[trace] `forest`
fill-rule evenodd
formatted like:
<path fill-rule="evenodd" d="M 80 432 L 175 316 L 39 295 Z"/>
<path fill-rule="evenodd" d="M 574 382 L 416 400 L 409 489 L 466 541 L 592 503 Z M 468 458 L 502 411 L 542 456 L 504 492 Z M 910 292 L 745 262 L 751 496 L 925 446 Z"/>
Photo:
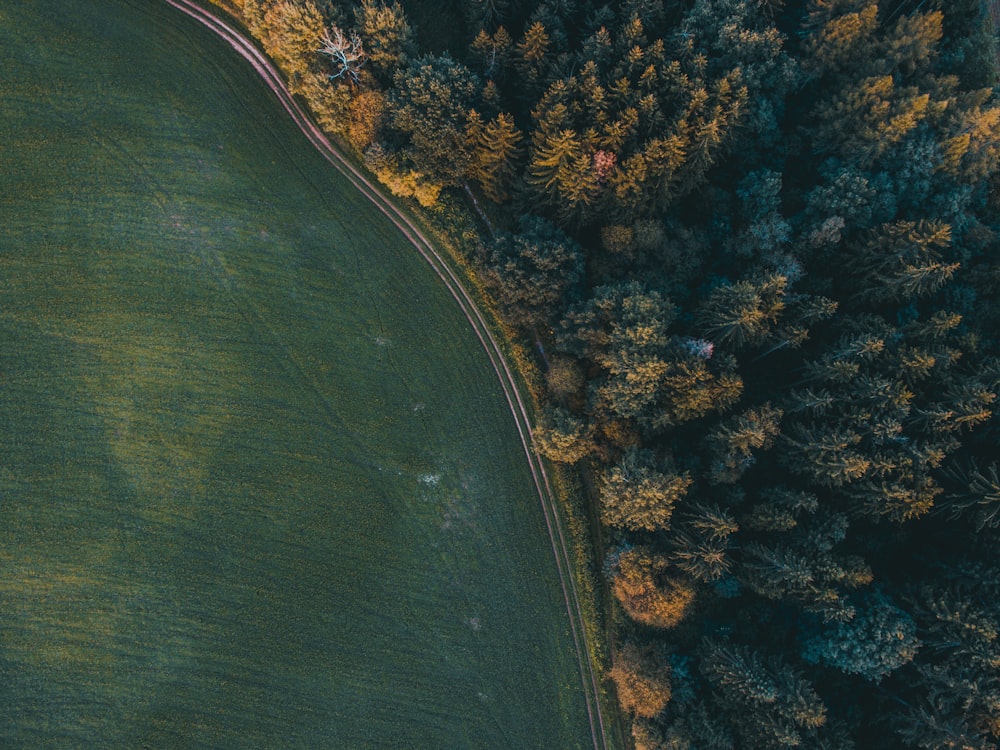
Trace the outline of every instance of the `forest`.
<path fill-rule="evenodd" d="M 598 563 L 610 602 L 611 681 L 636 750 L 920 748 L 987 750 L 1000 742 L 1000 430 L 994 410 L 1000 379 L 1000 174 L 1000 109 L 996 35 L 982 0 L 454 0 L 450 1 L 215 0 L 242 19 L 326 128 L 348 144 L 391 191 L 434 212 L 464 211 L 478 229 L 463 236 L 462 250 L 507 323 L 536 355 L 545 383 L 536 450 L 581 474 L 600 522 Z"/>

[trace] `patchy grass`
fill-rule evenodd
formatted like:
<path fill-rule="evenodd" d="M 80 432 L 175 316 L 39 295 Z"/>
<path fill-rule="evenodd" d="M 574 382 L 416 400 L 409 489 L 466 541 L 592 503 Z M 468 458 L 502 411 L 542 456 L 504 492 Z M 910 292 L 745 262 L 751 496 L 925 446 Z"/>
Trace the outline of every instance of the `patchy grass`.
<path fill-rule="evenodd" d="M 316 155 L 248 68 L 207 32 L 156 3 L 121 0 L 23 0 L 6 9 L 0 31 L 0 374 L 0 599 L 0 738 L 10 747 L 271 747 L 569 748 L 589 746 L 589 728 L 565 609 L 542 516 L 505 401 L 483 351 L 449 295 L 397 232 Z"/>

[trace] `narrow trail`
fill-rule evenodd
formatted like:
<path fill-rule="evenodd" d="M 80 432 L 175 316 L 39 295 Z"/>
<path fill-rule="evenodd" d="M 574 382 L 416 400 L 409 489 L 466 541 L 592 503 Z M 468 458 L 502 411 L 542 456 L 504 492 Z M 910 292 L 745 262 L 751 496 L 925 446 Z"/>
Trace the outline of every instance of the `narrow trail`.
<path fill-rule="evenodd" d="M 278 69 L 254 44 L 231 25 L 190 0 L 164 0 L 170 5 L 214 32 L 246 59 L 274 94 L 297 126 L 323 156 L 394 224 L 437 274 L 458 304 L 483 347 L 499 380 L 515 422 L 544 516 L 567 610 L 585 697 L 594 750 L 609 750 L 608 735 L 601 707 L 599 682 L 590 655 L 579 593 L 573 576 L 570 546 L 558 512 L 556 497 L 543 463 L 532 449 L 531 423 L 527 406 L 500 345 L 482 313 L 459 278 L 425 234 L 374 184 L 347 159 L 311 119 L 289 92 Z"/>

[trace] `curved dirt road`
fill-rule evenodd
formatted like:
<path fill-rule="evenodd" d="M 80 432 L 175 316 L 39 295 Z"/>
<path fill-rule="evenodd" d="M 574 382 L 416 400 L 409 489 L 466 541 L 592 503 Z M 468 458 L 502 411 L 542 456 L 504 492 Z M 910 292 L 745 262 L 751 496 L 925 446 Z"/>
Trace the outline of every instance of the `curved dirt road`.
<path fill-rule="evenodd" d="M 598 680 L 590 656 L 579 597 L 573 576 L 569 545 L 557 509 L 555 495 L 543 463 L 531 448 L 531 424 L 527 407 L 518 387 L 516 379 L 483 315 L 457 276 L 424 233 L 373 183 L 347 160 L 292 97 L 276 67 L 253 43 L 232 26 L 190 0 L 164 0 L 170 5 L 213 31 L 249 62 L 275 95 L 296 124 L 322 155 L 395 225 L 438 275 L 462 310 L 485 350 L 498 377 L 516 424 L 545 518 L 571 627 L 595 750 L 608 750 L 609 744 L 600 699 Z"/>

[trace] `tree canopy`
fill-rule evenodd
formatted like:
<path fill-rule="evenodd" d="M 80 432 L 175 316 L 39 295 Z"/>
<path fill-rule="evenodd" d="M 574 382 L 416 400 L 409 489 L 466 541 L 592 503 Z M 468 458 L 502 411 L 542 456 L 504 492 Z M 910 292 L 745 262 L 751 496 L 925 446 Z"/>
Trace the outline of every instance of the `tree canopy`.
<path fill-rule="evenodd" d="M 451 235 L 505 319 L 537 353 L 542 407 L 534 437 L 538 452 L 587 476 L 616 631 L 611 676 L 638 749 L 772 747 L 994 748 L 1000 741 L 1000 577 L 995 562 L 1000 520 L 996 402 L 1000 379 L 1000 127 L 996 34 L 979 0 L 623 0 L 458 0 L 449 33 L 432 40 L 420 30 L 442 28 L 423 2 L 244 0 L 243 17 L 327 126 L 349 139 L 394 193 L 417 198 Z M 359 39 L 367 62 L 356 76 L 334 77 L 318 50 L 333 27 Z"/>

